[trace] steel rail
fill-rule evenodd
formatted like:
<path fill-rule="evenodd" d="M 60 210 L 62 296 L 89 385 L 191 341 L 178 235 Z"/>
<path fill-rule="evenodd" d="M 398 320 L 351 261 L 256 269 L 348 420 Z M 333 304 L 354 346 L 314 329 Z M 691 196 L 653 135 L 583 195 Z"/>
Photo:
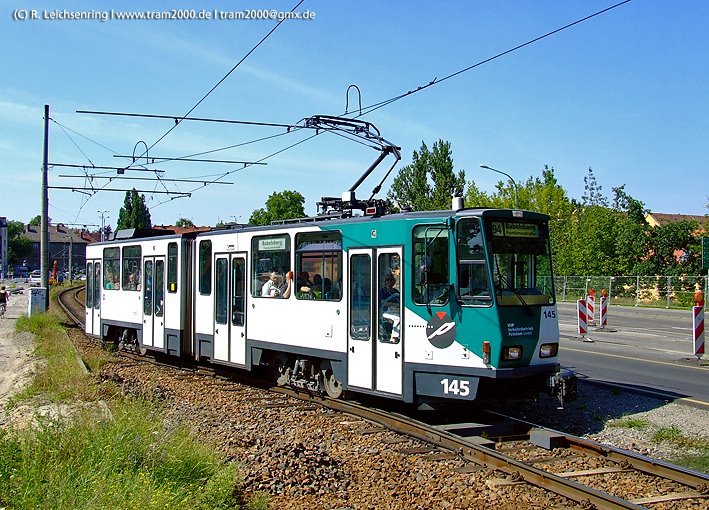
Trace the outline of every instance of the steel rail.
<path fill-rule="evenodd" d="M 59 305 L 62 309 L 77 326 L 81 326 L 83 328 L 85 326 L 84 317 L 79 317 L 71 311 L 69 305 L 65 303 L 64 298 L 65 294 L 69 293 L 73 293 L 72 297 L 79 303 L 77 296 L 80 291 L 85 287 L 81 286 L 76 286 L 65 289 L 58 292 L 57 297 L 57 301 Z"/>
<path fill-rule="evenodd" d="M 657 459 L 653 459 L 630 451 L 619 450 L 587 439 L 565 435 L 572 449 L 592 452 L 619 464 L 627 462 L 634 469 L 641 472 L 671 480 L 696 489 L 702 492 L 709 488 L 709 475 L 698 472 Z"/>
<path fill-rule="evenodd" d="M 660 477 L 694 488 L 704 493 L 709 487 L 709 475 L 666 462 L 658 459 L 654 459 L 634 452 L 620 449 L 602 444 L 598 442 L 556 431 L 551 431 L 564 436 L 569 448 L 599 457 L 605 458 L 618 464 L 626 463 L 637 471 Z M 503 413 L 488 411 L 489 414 L 525 424 L 533 428 L 550 430 L 530 422 L 509 416 Z"/>

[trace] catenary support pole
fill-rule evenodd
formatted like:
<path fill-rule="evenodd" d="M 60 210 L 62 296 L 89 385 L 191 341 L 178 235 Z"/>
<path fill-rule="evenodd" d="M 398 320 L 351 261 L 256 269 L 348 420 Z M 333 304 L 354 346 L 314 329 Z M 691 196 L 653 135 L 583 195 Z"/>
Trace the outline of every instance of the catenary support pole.
<path fill-rule="evenodd" d="M 44 309 L 48 311 L 49 305 L 49 278 L 48 274 L 50 266 L 50 256 L 49 252 L 50 248 L 48 222 L 48 154 L 49 132 L 49 105 L 45 105 L 43 155 L 42 178 L 41 215 L 40 269 L 41 273 L 41 286 L 47 289 Z"/>

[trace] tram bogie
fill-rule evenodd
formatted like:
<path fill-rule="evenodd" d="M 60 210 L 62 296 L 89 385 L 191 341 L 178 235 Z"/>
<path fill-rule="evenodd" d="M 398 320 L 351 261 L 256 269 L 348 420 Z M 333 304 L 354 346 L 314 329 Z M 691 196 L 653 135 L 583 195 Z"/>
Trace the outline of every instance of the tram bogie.
<path fill-rule="evenodd" d="M 496 394 L 502 388 L 546 387 L 571 399 L 573 392 L 558 371 L 559 334 L 553 285 L 547 217 L 533 212 L 489 209 L 390 214 L 379 217 L 359 216 L 184 234 L 121 239 L 90 245 L 87 249 L 87 333 L 139 351 L 152 350 L 250 371 L 265 369 L 275 382 L 337 397 L 347 392 L 372 394 L 408 402 L 435 400 L 472 400 Z"/>

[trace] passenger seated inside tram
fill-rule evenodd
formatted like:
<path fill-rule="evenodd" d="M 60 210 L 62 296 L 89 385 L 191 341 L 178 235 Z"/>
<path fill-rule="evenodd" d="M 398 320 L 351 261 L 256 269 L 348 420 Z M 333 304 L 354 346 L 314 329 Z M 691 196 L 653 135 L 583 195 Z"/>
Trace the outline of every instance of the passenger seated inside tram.
<path fill-rule="evenodd" d="M 398 289 L 394 288 L 395 279 L 392 273 L 387 273 L 384 279 L 384 285 L 380 290 L 379 294 L 380 312 L 381 316 L 379 337 L 382 342 L 398 342 L 400 334 L 400 324 L 401 320 L 400 313 L 400 294 Z"/>
<path fill-rule="evenodd" d="M 323 299 L 332 299 L 332 284 L 330 279 L 328 278 L 324 278 L 322 282 L 323 293 L 322 296 Z"/>
<path fill-rule="evenodd" d="M 313 281 L 312 290 L 314 294 L 314 299 L 323 299 L 323 282 L 321 274 L 315 274 L 313 277 Z"/>
<path fill-rule="evenodd" d="M 288 271 L 286 274 L 285 281 L 278 289 L 279 293 L 278 296 L 287 299 L 290 297 L 292 290 L 293 271 Z"/>
<path fill-rule="evenodd" d="M 125 290 L 138 290 L 138 281 L 136 277 L 136 274 L 132 273 L 128 274 L 128 279 L 125 286 Z"/>
<path fill-rule="evenodd" d="M 304 272 L 301 272 L 299 277 L 297 283 L 298 288 L 305 286 L 309 287 L 313 287 L 313 283 L 310 279 L 309 273 L 306 271 L 302 271 Z"/>
<path fill-rule="evenodd" d="M 280 294 L 279 285 L 280 278 L 276 271 L 271 271 L 269 278 L 263 285 L 261 291 L 261 297 L 276 297 Z"/>
<path fill-rule="evenodd" d="M 400 300 L 400 294 L 398 289 L 394 288 L 395 280 L 393 274 L 387 274 L 384 279 L 384 286 L 381 288 L 379 293 L 380 303 L 385 309 L 394 308 L 398 309 Z"/>

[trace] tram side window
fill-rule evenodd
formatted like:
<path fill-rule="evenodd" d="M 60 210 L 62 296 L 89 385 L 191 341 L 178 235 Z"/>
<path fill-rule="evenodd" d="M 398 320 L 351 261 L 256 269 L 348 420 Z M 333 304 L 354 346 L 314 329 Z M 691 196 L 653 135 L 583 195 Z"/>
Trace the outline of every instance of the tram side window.
<path fill-rule="evenodd" d="M 367 341 L 371 338 L 372 320 L 371 300 L 372 298 L 371 269 L 371 257 L 367 254 L 356 255 L 352 255 L 350 259 L 350 279 L 349 283 L 350 305 L 350 335 L 353 339 Z"/>
<path fill-rule="evenodd" d="M 123 264 L 122 267 L 122 286 L 124 290 L 131 291 L 140 291 L 141 271 L 141 246 L 125 246 L 122 251 Z"/>
<path fill-rule="evenodd" d="M 209 240 L 202 240 L 199 244 L 199 292 L 203 295 L 211 295 L 211 282 L 212 260 L 212 242 Z"/>
<path fill-rule="evenodd" d="M 342 297 L 342 235 L 338 232 L 299 233 L 296 237 L 296 273 L 295 291 L 297 299 L 307 299 L 340 301 Z"/>
<path fill-rule="evenodd" d="M 281 293 L 279 289 L 283 286 L 287 272 L 291 270 L 291 253 L 290 236 L 281 234 L 281 235 L 264 236 L 254 237 L 252 241 L 252 295 L 256 297 L 279 297 Z"/>
<path fill-rule="evenodd" d="M 411 273 L 414 304 L 444 304 L 448 302 L 448 295 L 450 291 L 450 278 L 448 268 L 448 228 L 437 225 L 420 225 L 414 228 L 413 257 L 413 269 Z"/>
<path fill-rule="evenodd" d="M 95 273 L 94 276 L 93 297 L 93 301 L 94 309 L 99 309 L 101 301 L 101 263 L 96 261 L 94 269 Z"/>
<path fill-rule="evenodd" d="M 103 269 L 103 288 L 107 290 L 115 290 L 120 288 L 120 250 L 117 246 L 113 248 L 104 248 L 103 253 L 103 258 L 104 262 Z"/>
<path fill-rule="evenodd" d="M 447 228 L 439 225 L 421 225 L 414 228 L 413 233 L 413 270 L 411 274 L 412 282 L 413 301 L 418 304 L 444 304 L 448 302 L 450 289 L 449 258 L 449 241 Z"/>
<path fill-rule="evenodd" d="M 218 257 L 216 261 L 216 281 L 215 304 L 215 320 L 217 324 L 227 324 L 228 308 L 228 262 L 226 258 Z"/>
<path fill-rule="evenodd" d="M 178 257 L 178 248 L 176 242 L 172 242 L 168 244 L 167 265 L 167 290 L 169 293 L 173 293 L 177 292 Z"/>
<path fill-rule="evenodd" d="M 487 263 L 481 225 L 479 218 L 464 218 L 458 222 L 457 231 L 457 290 L 460 300 L 465 304 L 491 306 L 492 302 L 487 267 Z"/>
<path fill-rule="evenodd" d="M 92 279 L 93 271 L 93 263 L 88 262 L 86 266 L 86 273 L 87 277 L 86 281 L 85 302 L 85 308 L 89 309 L 93 307 L 93 277 Z"/>
<path fill-rule="evenodd" d="M 234 258 L 232 261 L 232 324 L 235 326 L 244 326 L 245 322 L 245 278 L 246 274 L 245 261 L 243 258 Z"/>

